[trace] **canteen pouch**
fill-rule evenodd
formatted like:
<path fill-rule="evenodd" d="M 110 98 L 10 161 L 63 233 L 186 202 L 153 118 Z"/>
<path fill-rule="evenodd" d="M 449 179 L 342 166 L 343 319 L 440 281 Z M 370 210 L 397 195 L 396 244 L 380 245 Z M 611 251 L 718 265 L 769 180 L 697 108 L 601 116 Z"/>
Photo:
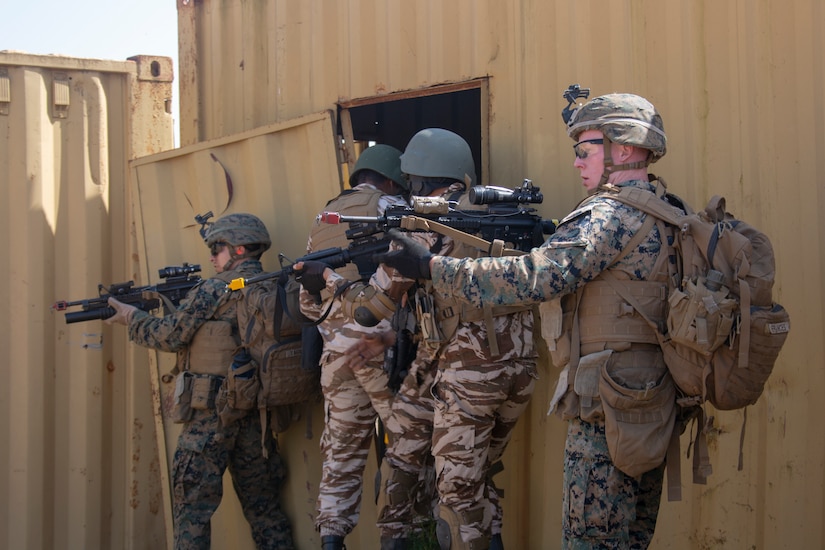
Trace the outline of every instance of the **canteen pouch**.
<path fill-rule="evenodd" d="M 193 411 L 191 407 L 192 393 L 192 382 L 194 375 L 188 371 L 183 371 L 178 374 L 176 378 L 174 395 L 173 396 L 173 405 L 170 414 L 171 420 L 175 423 L 185 423 L 192 419 Z"/>
<path fill-rule="evenodd" d="M 605 429 L 608 448 L 612 461 L 617 468 L 629 476 L 636 477 L 661 465 L 664 461 L 675 425 L 676 415 L 676 390 L 672 377 L 664 365 L 659 352 L 628 352 L 614 353 L 614 360 L 604 365 L 598 385 L 605 417 Z M 645 357 L 649 358 L 645 363 L 639 360 Z M 633 366 L 638 365 L 650 365 L 653 357 L 653 366 Z"/>
<path fill-rule="evenodd" d="M 192 380 L 191 391 L 191 400 L 190 405 L 193 410 L 209 410 L 215 408 L 215 400 L 222 378 L 206 375 L 195 375 Z"/>

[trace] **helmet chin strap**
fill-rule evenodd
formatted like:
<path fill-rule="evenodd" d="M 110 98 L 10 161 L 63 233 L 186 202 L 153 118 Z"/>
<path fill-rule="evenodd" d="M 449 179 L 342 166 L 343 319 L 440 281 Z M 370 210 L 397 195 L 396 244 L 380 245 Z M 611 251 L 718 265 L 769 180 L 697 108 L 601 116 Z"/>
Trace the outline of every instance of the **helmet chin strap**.
<path fill-rule="evenodd" d="M 614 165 L 613 163 L 611 147 L 611 140 L 605 135 L 603 138 L 604 156 L 603 154 L 604 171 L 599 181 L 599 186 L 607 184 L 609 178 L 612 173 L 621 171 L 632 170 L 643 168 L 647 168 L 650 164 L 650 159 L 651 155 L 650 152 L 644 161 L 639 161 L 618 165 Z"/>
<path fill-rule="evenodd" d="M 245 250 L 243 254 L 236 254 L 237 247 L 230 247 L 229 254 L 230 254 L 230 258 L 223 267 L 223 271 L 229 271 L 243 260 L 247 258 L 252 256 L 249 252 Z"/>

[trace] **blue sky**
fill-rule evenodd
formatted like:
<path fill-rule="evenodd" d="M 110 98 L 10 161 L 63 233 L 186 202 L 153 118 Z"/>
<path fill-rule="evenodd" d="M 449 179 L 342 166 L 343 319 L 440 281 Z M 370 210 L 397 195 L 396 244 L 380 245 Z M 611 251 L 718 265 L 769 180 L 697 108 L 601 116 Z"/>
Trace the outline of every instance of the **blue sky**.
<path fill-rule="evenodd" d="M 176 75 L 178 74 L 177 53 L 177 0 L 139 0 L 132 2 L 112 0 L 0 0 L 0 50 L 15 50 L 33 54 L 50 54 L 121 61 L 138 54 L 167 56 L 173 59 Z M 177 128 L 177 82 L 174 83 L 173 109 Z"/>
<path fill-rule="evenodd" d="M 176 0 L 140 0 L 133 2 L 94 0 L 31 0 L 27 1 L 3 0 L 0 5 L 4 5 L 0 19 L 0 49 L 20 50 L 35 54 L 59 54 L 68 56 L 120 60 L 138 54 L 161 55 L 177 59 L 177 13 Z"/>

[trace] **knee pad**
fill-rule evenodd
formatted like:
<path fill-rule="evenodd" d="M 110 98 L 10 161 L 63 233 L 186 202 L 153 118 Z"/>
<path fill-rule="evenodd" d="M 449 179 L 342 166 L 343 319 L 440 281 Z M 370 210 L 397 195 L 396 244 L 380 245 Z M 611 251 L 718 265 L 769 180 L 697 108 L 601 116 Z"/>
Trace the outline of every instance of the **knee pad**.
<path fill-rule="evenodd" d="M 484 517 L 484 507 L 477 507 L 459 512 L 441 503 L 438 508 L 439 516 L 436 526 L 436 535 L 441 550 L 488 550 L 490 542 L 489 537 L 483 535 L 479 538 L 467 542 L 463 541 L 460 532 L 461 525 L 467 525 L 475 523 L 483 523 Z"/>

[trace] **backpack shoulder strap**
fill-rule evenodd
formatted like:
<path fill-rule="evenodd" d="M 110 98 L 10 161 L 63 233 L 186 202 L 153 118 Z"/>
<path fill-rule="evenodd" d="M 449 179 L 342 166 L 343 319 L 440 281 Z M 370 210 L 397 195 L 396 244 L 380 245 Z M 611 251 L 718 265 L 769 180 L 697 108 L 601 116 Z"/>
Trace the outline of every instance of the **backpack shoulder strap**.
<path fill-rule="evenodd" d="M 683 223 L 684 212 L 664 199 L 665 186 L 657 186 L 656 193 L 636 187 L 618 187 L 611 185 L 602 186 L 605 196 L 617 200 L 637 209 L 654 216 L 672 225 L 679 226 Z"/>

